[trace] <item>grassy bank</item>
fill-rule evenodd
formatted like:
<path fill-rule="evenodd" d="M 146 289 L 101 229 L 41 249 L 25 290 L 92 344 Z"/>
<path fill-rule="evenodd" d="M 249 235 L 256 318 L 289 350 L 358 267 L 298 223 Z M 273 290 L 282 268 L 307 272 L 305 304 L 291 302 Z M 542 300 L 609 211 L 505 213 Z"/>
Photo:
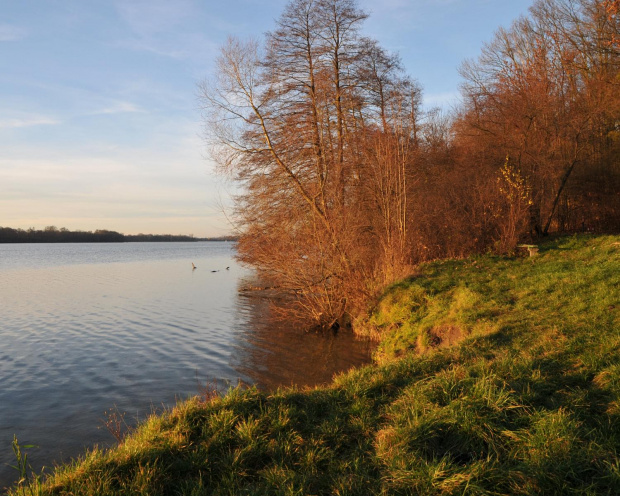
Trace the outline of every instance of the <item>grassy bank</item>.
<path fill-rule="evenodd" d="M 563 238 L 543 244 L 538 257 L 509 259 L 486 256 L 466 260 L 438 262 L 421 267 L 420 274 L 389 288 L 371 316 L 358 324 L 359 330 L 380 340 L 376 364 L 337 377 L 330 386 L 309 390 L 284 389 L 268 395 L 256 390 L 231 390 L 224 398 L 187 400 L 163 416 L 152 417 L 114 450 L 92 452 L 72 465 L 58 468 L 43 486 L 16 487 L 11 494 L 259 494 L 620 494 L 620 236 Z"/>

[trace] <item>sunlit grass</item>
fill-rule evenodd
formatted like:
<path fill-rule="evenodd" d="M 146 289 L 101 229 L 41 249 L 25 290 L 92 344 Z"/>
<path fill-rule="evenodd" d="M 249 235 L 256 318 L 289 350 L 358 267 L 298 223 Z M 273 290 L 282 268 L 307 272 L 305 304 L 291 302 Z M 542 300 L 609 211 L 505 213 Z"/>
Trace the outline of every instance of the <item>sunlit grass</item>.
<path fill-rule="evenodd" d="M 420 274 L 390 288 L 363 325 L 366 332 L 379 337 L 378 365 L 365 367 L 337 377 L 329 387 L 305 390 L 283 389 L 269 395 L 254 389 L 234 389 L 221 398 L 187 400 L 162 416 L 152 417 L 112 451 L 93 451 L 71 465 L 60 468 L 34 494 L 360 494 L 620 494 L 620 236 L 561 238 L 542 245 L 538 256 L 530 258 L 478 257 L 466 260 L 436 262 L 423 267 Z"/>

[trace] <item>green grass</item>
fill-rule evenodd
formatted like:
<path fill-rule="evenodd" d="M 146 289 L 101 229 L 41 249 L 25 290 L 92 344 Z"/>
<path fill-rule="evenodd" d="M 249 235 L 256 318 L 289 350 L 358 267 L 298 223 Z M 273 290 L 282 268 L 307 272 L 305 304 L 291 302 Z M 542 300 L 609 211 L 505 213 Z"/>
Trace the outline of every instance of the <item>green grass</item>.
<path fill-rule="evenodd" d="M 333 495 L 400 494 L 404 495 L 493 494 L 620 494 L 620 236 L 560 238 L 543 244 L 537 258 L 478 257 L 425 264 L 418 275 L 389 288 L 368 318 L 357 323 L 359 331 L 380 339 L 376 364 L 337 377 L 329 387 L 305 390 L 283 389 L 273 393 L 234 389 L 222 398 L 188 400 L 161 416 L 153 416 L 114 450 L 91 452 L 69 466 L 60 467 L 41 485 L 16 487 L 11 494 L 115 494 L 232 494 Z"/>

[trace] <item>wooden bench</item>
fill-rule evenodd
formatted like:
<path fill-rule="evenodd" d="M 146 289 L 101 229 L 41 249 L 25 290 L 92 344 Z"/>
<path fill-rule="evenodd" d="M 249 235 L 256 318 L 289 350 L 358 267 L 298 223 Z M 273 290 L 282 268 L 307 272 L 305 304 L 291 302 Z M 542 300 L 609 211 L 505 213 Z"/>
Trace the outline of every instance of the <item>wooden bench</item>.
<path fill-rule="evenodd" d="M 518 248 L 527 248 L 529 252 L 530 257 L 536 256 L 539 250 L 538 246 L 534 245 L 531 245 L 523 244 L 521 245 L 517 245 Z"/>

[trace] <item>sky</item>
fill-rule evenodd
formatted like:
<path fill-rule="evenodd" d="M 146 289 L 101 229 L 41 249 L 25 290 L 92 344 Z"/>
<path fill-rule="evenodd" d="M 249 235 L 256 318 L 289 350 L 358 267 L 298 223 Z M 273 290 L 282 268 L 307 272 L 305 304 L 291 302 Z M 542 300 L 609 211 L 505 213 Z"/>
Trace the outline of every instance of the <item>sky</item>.
<path fill-rule="evenodd" d="M 54 226 L 77 230 L 109 229 L 124 233 L 191 234 L 199 237 L 224 235 L 233 232 L 227 215 L 235 185 L 216 173 L 203 140 L 197 85 L 212 74 L 219 47 L 230 36 L 259 38 L 272 29 L 287 0 L 0 0 L 0 226 L 27 229 Z M 359 5 L 370 15 L 361 32 L 378 40 L 385 49 L 399 53 L 407 73 L 419 81 L 424 91 L 424 106 L 450 108 L 458 103 L 460 78 L 457 70 L 464 60 L 478 57 L 483 43 L 490 41 L 499 26 L 507 27 L 521 15 L 525 15 L 533 0 L 359 0 Z"/>

